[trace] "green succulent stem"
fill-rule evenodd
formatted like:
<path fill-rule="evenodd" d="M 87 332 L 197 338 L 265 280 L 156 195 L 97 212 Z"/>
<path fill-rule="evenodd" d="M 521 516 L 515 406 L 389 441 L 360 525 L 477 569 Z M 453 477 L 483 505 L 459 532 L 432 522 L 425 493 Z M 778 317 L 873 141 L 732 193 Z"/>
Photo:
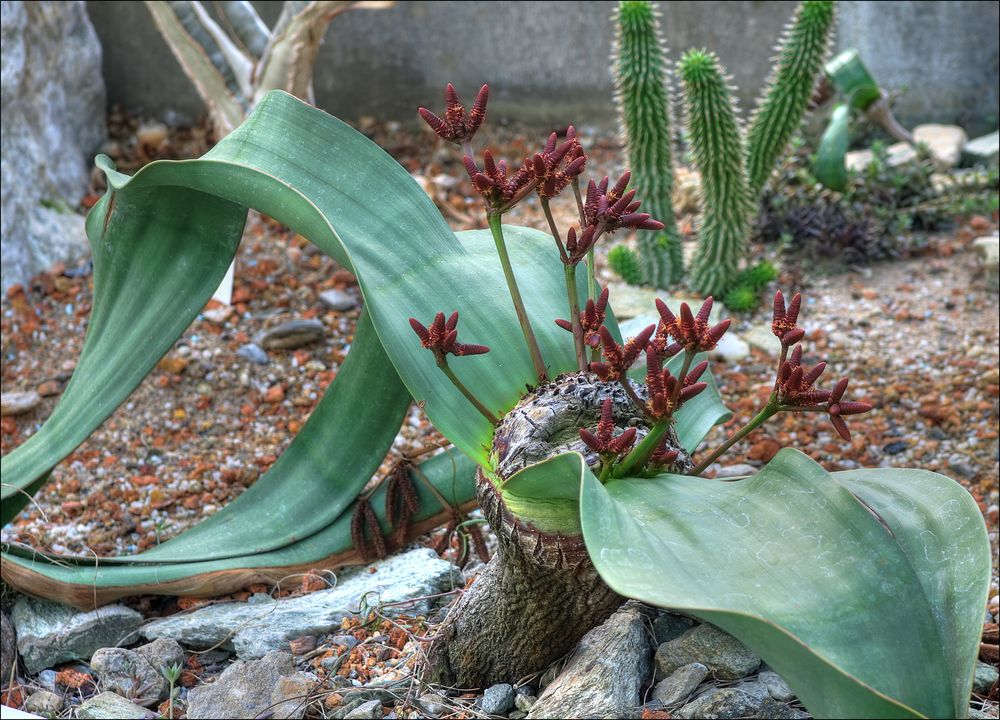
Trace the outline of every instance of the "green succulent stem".
<path fill-rule="evenodd" d="M 758 102 L 746 136 L 746 165 L 750 197 L 756 201 L 793 134 L 799 127 L 806 112 L 819 75 L 828 54 L 835 16 L 835 3 L 831 0 L 807 0 L 799 5 L 792 20 L 783 35 L 771 79 Z"/>
<path fill-rule="evenodd" d="M 672 135 L 669 93 L 669 75 L 664 44 L 655 7 L 651 2 L 630 0 L 619 3 L 617 14 L 617 31 L 615 49 L 615 79 L 622 134 L 627 151 L 634 185 L 642 190 L 643 209 L 665 225 L 659 233 L 639 233 L 638 244 L 644 283 L 659 288 L 666 288 L 681 280 L 684 272 L 682 250 L 672 205 L 673 174 L 672 155 Z"/>
<path fill-rule="evenodd" d="M 724 70 L 715 54 L 704 50 L 694 50 L 686 53 L 678 64 L 684 89 L 688 135 L 694 160 L 701 177 L 702 195 L 702 216 L 699 237 L 699 253 L 694 266 L 692 284 L 695 290 L 705 295 L 722 294 L 737 276 L 752 209 L 744 167 L 744 148 Z"/>
<path fill-rule="evenodd" d="M 438 366 L 453 384 L 474 407 L 494 426 L 499 425 L 499 419 L 462 383 L 449 366 L 445 358 L 441 358 L 438 362 Z"/>
<path fill-rule="evenodd" d="M 701 461 L 689 474 L 694 475 L 700 475 L 725 452 L 735 444 L 747 436 L 766 422 L 777 413 L 787 408 L 780 406 L 773 395 L 771 399 L 759 413 L 708 456 Z"/>
<path fill-rule="evenodd" d="M 538 342 L 533 330 L 522 299 L 510 261 L 503 235 L 502 224 L 502 215 L 498 212 L 489 212 L 488 221 L 518 320 L 526 342 L 538 380 L 542 382 L 546 379 L 547 373 Z"/>
<path fill-rule="evenodd" d="M 645 466 L 651 456 L 656 450 L 663 438 L 669 430 L 673 421 L 672 417 L 668 417 L 655 423 L 648 433 L 612 470 L 612 475 L 615 479 L 635 474 Z"/>

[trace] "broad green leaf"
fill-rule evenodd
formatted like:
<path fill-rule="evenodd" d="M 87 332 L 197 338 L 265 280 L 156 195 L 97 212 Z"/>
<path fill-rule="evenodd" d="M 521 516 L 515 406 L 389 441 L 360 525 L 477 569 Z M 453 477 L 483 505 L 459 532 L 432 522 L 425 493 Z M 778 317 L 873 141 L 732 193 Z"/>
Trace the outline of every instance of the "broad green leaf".
<path fill-rule="evenodd" d="M 338 518 L 376 472 L 397 433 L 411 401 L 379 343 L 366 312 L 362 312 L 347 359 L 309 419 L 274 465 L 241 495 L 217 513 L 169 541 L 132 557 L 108 558 L 103 562 L 188 562 L 251 555 L 279 548 L 318 532 Z"/>
<path fill-rule="evenodd" d="M 845 165 L 845 160 L 848 144 L 848 127 L 850 116 L 850 108 L 845 104 L 838 104 L 833 111 L 828 125 L 820 141 L 814 167 L 814 173 L 817 179 L 827 188 L 842 192 L 847 187 L 847 171 Z"/>
<path fill-rule="evenodd" d="M 441 432 L 479 463 L 485 462 L 492 429 L 436 367 L 432 353 L 421 348 L 406 319 L 412 315 L 428 323 L 436 311 L 461 311 L 460 340 L 492 345 L 490 355 L 454 359 L 453 371 L 490 407 L 506 411 L 535 377 L 487 231 L 453 234 L 425 193 L 402 167 L 369 140 L 340 121 L 279 91 L 264 99 L 250 118 L 200 160 L 152 162 L 130 178 L 114 170 L 108 158 L 97 159 L 109 179 L 109 191 L 88 216 L 88 230 L 95 256 L 95 305 L 85 347 L 73 381 L 45 427 L 3 460 L 5 520 L 27 502 L 23 493 L 92 432 L 128 394 L 188 325 L 218 284 L 235 251 L 247 207 L 255 207 L 301 233 L 343 264 L 354 269 L 378 335 L 403 382 Z M 507 228 L 510 253 L 551 375 L 574 367 L 572 344 L 551 319 L 565 315 L 565 286 L 551 237 L 526 228 Z"/>
<path fill-rule="evenodd" d="M 507 509 L 542 532 L 580 535 L 581 530 L 579 519 L 579 491 L 583 461 L 582 456 L 577 453 L 565 453 L 527 467 L 514 474 L 498 487 Z"/>
<path fill-rule="evenodd" d="M 360 561 L 353 548 L 350 528 L 353 504 L 334 522 L 317 533 L 279 549 L 252 555 L 201 562 L 184 562 L 180 556 L 172 564 L 142 563 L 140 554 L 129 564 L 109 564 L 94 557 L 69 563 L 63 558 L 52 558 L 14 545 L 1 557 L 4 580 L 35 594 L 88 609 L 124 596 L 144 594 L 217 595 L 237 590 L 255 582 L 274 582 L 313 568 L 334 569 Z M 475 465 L 462 454 L 452 450 L 433 457 L 415 466 L 449 504 L 467 509 L 475 504 Z M 422 481 L 414 481 L 421 508 L 410 524 L 425 532 L 443 521 L 441 504 Z M 370 499 L 384 530 L 389 529 L 384 520 L 384 484 Z"/>
<path fill-rule="evenodd" d="M 970 673 L 978 643 L 973 628 L 980 623 L 990 572 L 989 547 L 979 510 L 966 491 L 945 477 L 919 471 L 864 471 L 832 476 L 800 452 L 785 449 L 755 476 L 730 483 L 668 474 L 650 480 L 628 479 L 602 484 L 584 470 L 581 500 L 583 533 L 591 555 L 602 577 L 618 592 L 663 607 L 674 608 L 712 622 L 742 640 L 785 677 L 811 713 L 819 717 L 959 717 L 967 712 Z M 852 489 L 883 518 L 891 532 L 851 493 Z"/>

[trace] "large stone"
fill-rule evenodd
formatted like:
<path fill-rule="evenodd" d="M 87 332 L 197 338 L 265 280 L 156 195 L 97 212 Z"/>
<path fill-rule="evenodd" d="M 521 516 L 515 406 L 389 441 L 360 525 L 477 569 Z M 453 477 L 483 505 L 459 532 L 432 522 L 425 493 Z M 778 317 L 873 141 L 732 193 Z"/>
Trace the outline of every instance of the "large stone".
<path fill-rule="evenodd" d="M 16 639 L 16 631 L 13 623 L 5 611 L 0 610 L 0 678 L 9 678 L 16 674 L 16 665 L 18 658 L 18 653 Z"/>
<path fill-rule="evenodd" d="M 30 712 L 39 714 L 45 717 L 53 717 L 63 708 L 64 700 L 62 696 L 56 693 L 46 690 L 38 690 L 30 695 L 25 702 L 25 709 Z"/>
<path fill-rule="evenodd" d="M 105 691 L 83 702 L 78 710 L 77 717 L 86 720 L 154 720 L 158 717 L 157 713 L 142 707 L 128 700 L 113 692 Z"/>
<path fill-rule="evenodd" d="M 963 157 L 966 163 L 973 165 L 978 164 L 997 166 L 1000 159 L 1000 131 L 995 131 L 990 134 L 978 137 L 966 143 L 963 149 Z"/>
<path fill-rule="evenodd" d="M 97 675 L 103 689 L 110 690 L 130 699 L 137 704 L 151 707 L 167 697 L 169 686 L 165 677 L 158 669 L 153 667 L 146 658 L 135 651 L 123 648 L 103 648 L 96 651 L 91 658 L 90 665 Z"/>
<path fill-rule="evenodd" d="M 421 548 L 387 558 L 374 564 L 375 573 L 365 567 L 343 573 L 336 587 L 295 598 L 249 603 L 230 603 L 210 606 L 188 614 L 165 618 L 145 625 L 142 632 L 149 639 L 172 638 L 184 645 L 199 648 L 219 646 L 233 650 L 243 659 L 259 658 L 274 650 L 288 649 L 288 641 L 304 635 L 323 635 L 340 628 L 342 619 L 360 611 L 360 601 L 365 595 L 367 604 L 378 602 L 393 603 L 433 595 L 451 588 L 456 571 L 453 565 L 441 559 L 430 549 Z M 399 608 L 399 612 L 425 615 L 431 608 L 431 600 L 423 599 Z M 391 613 L 398 608 L 386 608 Z"/>
<path fill-rule="evenodd" d="M 976 239 L 973 244 L 974 250 L 979 254 L 983 273 L 987 280 L 987 284 L 995 291 L 998 287 L 998 281 L 1000 281 L 1000 235 L 995 234 L 990 236 L 983 236 Z"/>
<path fill-rule="evenodd" d="M 641 712 L 642 696 L 651 668 L 652 639 L 648 630 L 649 610 L 635 602 L 629 602 L 598 627 L 591 630 L 583 637 L 562 671 L 545 689 L 531 708 L 527 718 L 587 717 L 592 718 L 639 718 Z"/>
<path fill-rule="evenodd" d="M 904 142 L 900 142 L 890 145 L 887 149 L 887 165 L 894 168 L 915 162 L 919 155 L 914 147 Z M 860 172 L 866 169 L 875 159 L 874 152 L 868 149 L 847 152 L 845 156 L 845 165 L 848 170 Z"/>
<path fill-rule="evenodd" d="M 783 678 L 775 672 L 771 670 L 764 670 L 759 673 L 758 680 L 765 685 L 771 697 L 776 700 L 784 702 L 794 699 L 794 693 Z"/>
<path fill-rule="evenodd" d="M 708 668 L 700 663 L 693 663 L 677 669 L 669 676 L 661 681 L 654 687 L 652 695 L 653 699 L 658 701 L 668 708 L 673 707 L 686 700 L 708 674 Z"/>
<path fill-rule="evenodd" d="M 316 683 L 316 677 L 307 673 L 297 672 L 291 655 L 284 652 L 272 652 L 257 660 L 246 662 L 238 661 L 229 666 L 213 683 L 191 689 L 188 696 L 187 717 L 193 720 L 205 718 L 256 718 L 266 713 L 269 718 L 303 718 L 308 703 L 307 696 Z"/>
<path fill-rule="evenodd" d="M 967 143 L 968 137 L 962 128 L 954 125 L 924 124 L 914 128 L 912 133 L 916 143 L 926 145 L 938 169 L 945 170 L 955 167 L 961 159 L 963 146 Z"/>
<path fill-rule="evenodd" d="M 359 303 L 357 296 L 353 294 L 336 289 L 330 289 L 320 293 L 319 298 L 322 305 L 328 309 L 339 312 L 344 312 L 355 308 Z"/>
<path fill-rule="evenodd" d="M 996 682 L 1000 676 L 996 667 L 983 662 L 977 661 L 975 668 L 974 675 L 973 691 L 981 695 L 985 696 Z"/>
<path fill-rule="evenodd" d="M 294 349 L 323 339 L 326 332 L 324 324 L 320 320 L 310 319 L 304 320 L 293 320 L 265 329 L 255 336 L 254 341 L 257 345 L 266 350 L 275 349 Z"/>
<path fill-rule="evenodd" d="M 736 688 L 714 688 L 703 693 L 674 713 L 674 717 L 686 719 L 696 718 L 709 720 L 754 717 L 763 704 L 763 699 L 752 694 L 744 692 Z"/>
<path fill-rule="evenodd" d="M 702 624 L 688 631 L 681 636 L 659 646 L 655 656 L 658 675 L 668 676 L 681 667 L 696 662 L 704 664 L 715 678 L 721 680 L 736 680 L 747 676 L 756 671 L 761 662 L 760 658 L 736 639 L 713 626 L 708 624 Z"/>
<path fill-rule="evenodd" d="M 20 596 L 13 607 L 12 618 L 17 631 L 17 645 L 27 671 L 30 675 L 65 660 L 89 659 L 95 651 L 103 647 L 112 647 L 133 638 L 143 619 L 138 612 L 120 605 L 105 606 L 89 612 L 82 612 L 70 607 L 49 601 Z"/>
<path fill-rule="evenodd" d="M 514 707 L 515 699 L 515 694 L 513 686 L 507 683 L 500 683 L 492 686 L 486 689 L 482 697 L 478 699 L 477 704 L 478 708 L 484 713 L 488 715 L 500 715 L 505 714 Z"/>
<path fill-rule="evenodd" d="M 0 2 L 0 33 L 3 49 L 0 65 L 0 103 L 4 109 L 0 132 L 2 204 L 0 211 L 0 258 L 0 283 L 4 290 L 59 261 L 70 261 L 88 252 L 82 218 L 72 210 L 87 189 L 92 155 L 103 141 L 105 98 L 100 44 L 81 1 L 59 2 L 45 0 L 38 2 Z"/>
<path fill-rule="evenodd" d="M 150 643 L 136 648 L 135 652 L 144 658 L 151 666 L 162 674 L 168 669 L 177 665 L 183 666 L 186 658 L 182 647 L 173 639 L 160 638 Z"/>
<path fill-rule="evenodd" d="M 40 404 L 42 399 L 40 394 L 34 390 L 21 392 L 7 392 L 0 394 L 0 416 L 6 416 L 24 414 L 33 410 Z"/>

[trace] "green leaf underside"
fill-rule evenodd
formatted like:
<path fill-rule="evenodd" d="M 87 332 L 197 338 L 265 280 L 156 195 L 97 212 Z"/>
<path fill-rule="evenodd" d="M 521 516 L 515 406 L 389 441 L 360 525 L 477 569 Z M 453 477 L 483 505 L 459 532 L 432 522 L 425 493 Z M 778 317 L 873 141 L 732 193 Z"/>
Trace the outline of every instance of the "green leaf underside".
<path fill-rule="evenodd" d="M 729 483 L 668 474 L 649 480 L 628 479 L 602 484 L 584 467 L 581 500 L 583 533 L 595 565 L 607 583 L 621 594 L 698 616 L 737 636 L 784 676 L 811 713 L 818 717 L 952 717 L 965 716 L 990 570 L 989 548 L 980 512 L 966 490 L 943 476 L 919 470 L 877 470 L 830 474 L 800 452 L 786 449 L 753 477 Z M 884 519 L 891 532 L 851 493 L 855 492 Z"/>
<path fill-rule="evenodd" d="M 184 580 L 189 581 L 189 591 L 198 594 L 203 575 L 245 569 L 300 567 L 307 568 L 330 556 L 349 551 L 353 547 L 351 532 L 352 505 L 332 523 L 309 537 L 297 540 L 283 547 L 256 554 L 191 563 L 181 556 L 170 563 L 144 563 L 140 554 L 126 564 L 108 563 L 106 559 L 81 558 L 68 563 L 65 558 L 52 558 L 11 545 L 3 559 L 70 587 L 126 588 Z M 457 506 L 468 503 L 475 495 L 475 464 L 461 453 L 450 451 L 435 456 L 419 464 L 420 471 L 434 485 L 445 500 Z M 421 481 L 414 482 L 421 509 L 411 520 L 416 523 L 441 511 L 440 503 Z M 390 530 L 384 518 L 384 484 L 370 499 L 384 531 Z M 143 592 L 151 592 L 153 588 L 145 587 Z"/>

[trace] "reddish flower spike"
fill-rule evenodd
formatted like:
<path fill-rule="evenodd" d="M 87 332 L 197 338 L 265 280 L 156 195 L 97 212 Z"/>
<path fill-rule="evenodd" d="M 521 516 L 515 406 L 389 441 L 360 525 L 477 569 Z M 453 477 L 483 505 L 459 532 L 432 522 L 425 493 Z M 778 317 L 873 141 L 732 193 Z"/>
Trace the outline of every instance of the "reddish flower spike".
<path fill-rule="evenodd" d="M 475 355 L 488 353 L 491 349 L 486 346 L 475 344 L 463 344 L 457 342 L 458 311 L 446 319 L 444 313 L 438 312 L 428 328 L 414 318 L 409 318 L 409 324 L 420 339 L 422 346 L 433 351 L 439 364 L 446 364 L 446 355 L 451 354 L 457 356 Z"/>
<path fill-rule="evenodd" d="M 727 319 L 713 326 L 709 326 L 708 321 L 713 303 L 713 299 L 708 297 L 695 316 L 686 302 L 681 304 L 679 316 L 675 316 L 665 303 L 657 298 L 656 306 L 661 319 L 654 342 L 658 351 L 667 356 L 675 354 L 681 349 L 698 352 L 714 349 L 731 324 L 731 320 Z M 676 340 L 675 345 L 669 342 L 670 337 Z"/>
<path fill-rule="evenodd" d="M 600 326 L 599 333 L 602 349 L 603 362 L 590 363 L 590 368 L 599 378 L 605 381 L 614 381 L 624 378 L 628 370 L 648 344 L 656 325 L 650 325 L 623 346 L 617 344 L 606 327 Z"/>
<path fill-rule="evenodd" d="M 782 344 L 787 347 L 793 344 L 799 340 L 786 341 L 786 335 L 800 330 L 796 325 L 801 303 L 801 296 L 797 292 L 786 310 L 783 293 L 779 290 L 775 294 L 772 317 L 772 333 L 782 340 Z M 798 339 L 805 335 L 803 330 Z"/>
<path fill-rule="evenodd" d="M 424 107 L 419 107 L 418 112 L 421 117 L 439 137 L 453 143 L 460 145 L 470 142 L 484 122 L 489 91 L 487 85 L 482 86 L 468 115 L 460 101 L 457 92 L 452 84 L 448 83 L 445 90 L 445 115 L 443 119 L 439 117 Z"/>
<path fill-rule="evenodd" d="M 605 454 L 623 455 L 630 450 L 635 441 L 636 435 L 636 427 L 628 428 L 620 435 L 614 438 L 613 433 L 615 426 L 613 416 L 613 401 L 609 398 L 603 402 L 601 416 L 596 428 L 596 434 L 585 428 L 580 428 L 579 433 L 581 438 L 588 447 L 598 453 Z"/>

